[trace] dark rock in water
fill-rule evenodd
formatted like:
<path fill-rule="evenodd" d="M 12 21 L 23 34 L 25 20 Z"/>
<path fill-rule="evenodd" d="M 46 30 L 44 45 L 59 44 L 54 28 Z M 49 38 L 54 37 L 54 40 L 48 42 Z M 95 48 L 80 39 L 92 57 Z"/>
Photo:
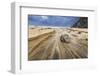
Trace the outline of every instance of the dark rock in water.
<path fill-rule="evenodd" d="M 62 42 L 69 43 L 70 42 L 70 38 L 68 34 L 64 34 L 60 36 L 60 41 Z"/>

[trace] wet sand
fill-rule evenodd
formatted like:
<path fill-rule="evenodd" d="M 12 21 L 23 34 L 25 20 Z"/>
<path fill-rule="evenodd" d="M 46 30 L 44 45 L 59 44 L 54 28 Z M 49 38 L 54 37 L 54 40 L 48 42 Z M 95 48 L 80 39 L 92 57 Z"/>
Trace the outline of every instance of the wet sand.
<path fill-rule="evenodd" d="M 71 59 L 86 58 L 88 57 L 88 33 L 87 29 L 77 28 L 65 28 L 67 29 L 51 28 L 52 29 L 48 28 L 29 28 L 28 46 L 28 60 L 42 60 L 57 59 Z M 68 34 L 70 38 L 70 42 L 68 43 L 61 42 L 60 38 L 62 34 Z"/>

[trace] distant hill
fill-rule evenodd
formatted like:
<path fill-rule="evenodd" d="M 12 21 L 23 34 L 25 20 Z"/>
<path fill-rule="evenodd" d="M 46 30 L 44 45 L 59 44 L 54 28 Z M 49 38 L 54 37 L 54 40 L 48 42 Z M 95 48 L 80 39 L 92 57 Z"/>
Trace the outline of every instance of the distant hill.
<path fill-rule="evenodd" d="M 72 27 L 77 28 L 88 28 L 88 17 L 80 17 L 80 18 L 76 23 L 72 25 Z"/>

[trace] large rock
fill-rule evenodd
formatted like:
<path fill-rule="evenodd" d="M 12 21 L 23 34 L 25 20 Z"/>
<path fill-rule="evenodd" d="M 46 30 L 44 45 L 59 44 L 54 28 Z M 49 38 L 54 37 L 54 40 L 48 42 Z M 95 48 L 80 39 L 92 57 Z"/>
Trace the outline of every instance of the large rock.
<path fill-rule="evenodd" d="M 68 34 L 62 34 L 60 37 L 61 42 L 70 43 L 70 39 L 71 40 Z"/>

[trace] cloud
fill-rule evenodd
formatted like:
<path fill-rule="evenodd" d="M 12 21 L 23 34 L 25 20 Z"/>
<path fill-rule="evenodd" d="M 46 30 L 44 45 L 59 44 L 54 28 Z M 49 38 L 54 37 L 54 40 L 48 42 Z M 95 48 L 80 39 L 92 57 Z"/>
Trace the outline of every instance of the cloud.
<path fill-rule="evenodd" d="M 59 26 L 57 27 L 64 26 L 68 27 L 66 26 L 70 27 L 79 20 L 80 17 L 68 16 L 52 16 L 38 15 L 29 15 L 28 18 L 28 24 L 31 25 L 43 26 L 41 25 L 46 26 Z"/>
<path fill-rule="evenodd" d="M 47 20 L 49 18 L 46 16 L 42 16 L 40 17 L 44 20 Z"/>

